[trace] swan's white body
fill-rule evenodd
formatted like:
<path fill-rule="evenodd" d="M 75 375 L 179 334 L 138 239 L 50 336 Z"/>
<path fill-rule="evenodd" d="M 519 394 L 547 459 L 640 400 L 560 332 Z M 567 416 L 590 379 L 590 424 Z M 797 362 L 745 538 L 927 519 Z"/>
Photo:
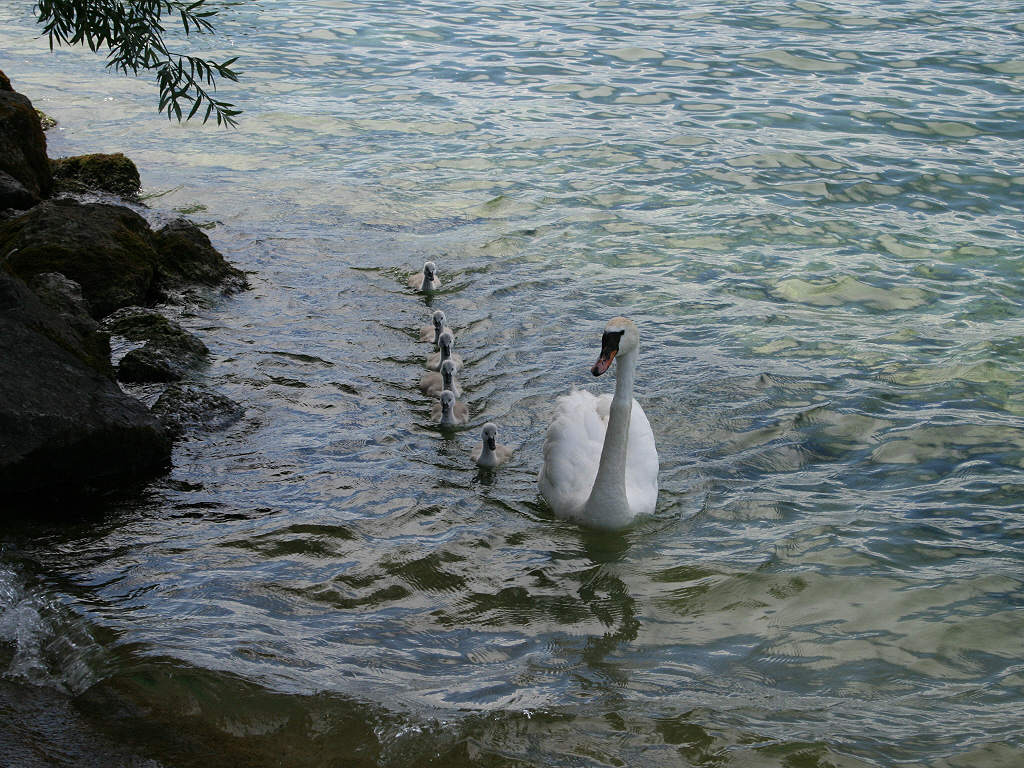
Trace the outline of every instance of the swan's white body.
<path fill-rule="evenodd" d="M 601 356 L 592 372 L 600 376 L 617 357 L 615 394 L 597 396 L 575 388 L 567 395 L 558 398 L 554 413 L 547 429 L 543 451 L 543 465 L 538 479 L 539 491 L 557 517 L 572 520 L 588 528 L 614 530 L 627 526 L 636 516 L 653 513 L 657 502 L 659 460 L 652 430 L 642 408 L 632 395 L 637 360 L 639 335 L 635 325 L 625 318 L 614 318 L 606 327 Z"/>
<path fill-rule="evenodd" d="M 436 266 L 433 261 L 426 261 L 422 271 L 409 277 L 408 282 L 408 286 L 418 291 L 433 291 L 440 287 L 440 280 L 437 275 Z"/>
<path fill-rule="evenodd" d="M 474 447 L 471 456 L 475 463 L 482 467 L 495 467 L 507 461 L 512 456 L 513 451 L 505 445 L 496 442 L 497 428 L 493 422 L 486 422 L 481 431 L 481 442 Z"/>
<path fill-rule="evenodd" d="M 451 390 L 457 397 L 461 396 L 463 391 L 456 379 L 456 369 L 454 361 L 448 359 L 442 363 L 440 372 L 427 372 L 422 376 L 419 387 L 423 394 L 432 397 L 439 397 L 444 390 Z"/>
<path fill-rule="evenodd" d="M 440 334 L 438 341 L 439 351 L 437 352 L 428 354 L 426 362 L 426 369 L 434 371 L 439 371 L 443 361 L 447 359 L 451 359 L 455 365 L 457 371 L 463 367 L 463 361 L 461 356 L 453 352 L 454 338 L 450 332 Z"/>
<path fill-rule="evenodd" d="M 469 413 L 466 405 L 458 401 L 452 391 L 446 390 L 441 393 L 439 402 L 433 406 L 431 416 L 432 420 L 443 425 L 465 424 L 469 419 Z"/>
<path fill-rule="evenodd" d="M 446 331 L 454 336 L 453 332 L 445 325 L 446 319 L 444 312 L 439 309 L 433 313 L 431 325 L 424 325 L 420 327 L 420 342 L 430 342 L 437 346 L 439 342 L 440 335 Z"/>

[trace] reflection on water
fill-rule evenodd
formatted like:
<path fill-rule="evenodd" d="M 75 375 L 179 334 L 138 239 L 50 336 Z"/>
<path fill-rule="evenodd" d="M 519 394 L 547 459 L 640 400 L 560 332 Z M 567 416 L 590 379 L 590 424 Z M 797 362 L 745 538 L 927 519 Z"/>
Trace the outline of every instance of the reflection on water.
<path fill-rule="evenodd" d="M 82 729 L 166 765 L 279 764 L 466 765 L 1017 765 L 1023 757 L 1021 499 L 1024 446 L 1021 335 L 1021 23 L 1008 9 L 930 3 L 774 6 L 577 3 L 483 5 L 254 2 L 222 8 L 222 37 L 191 43 L 240 56 L 244 79 L 229 96 L 247 111 L 233 133 L 166 123 L 146 82 L 105 77 L 89 53 L 52 53 L 26 33 L 29 2 L 0 9 L 11 80 L 62 125 L 48 136 L 51 155 L 123 150 L 138 163 L 154 209 L 188 211 L 229 258 L 250 272 L 251 292 L 170 309 L 213 350 L 207 382 L 247 407 L 237 426 L 178 444 L 172 473 L 77 524 L 14 529 L 3 538 L 0 621 L 6 685 L 57 685 L 89 721 Z M 656 515 L 619 534 L 591 534 L 554 519 L 535 492 L 541 443 L 554 398 L 574 385 L 607 388 L 588 374 L 605 320 L 628 313 L 643 333 L 637 389 L 658 439 L 662 489 Z M 416 330 L 440 307 L 455 330 L 470 424 L 441 431 L 417 388 L 427 350 Z M 488 419 L 517 450 L 508 465 L 482 472 L 468 456 Z M 431 297 L 411 293 L 405 279 L 429 258 L 439 263 L 445 286 Z"/>

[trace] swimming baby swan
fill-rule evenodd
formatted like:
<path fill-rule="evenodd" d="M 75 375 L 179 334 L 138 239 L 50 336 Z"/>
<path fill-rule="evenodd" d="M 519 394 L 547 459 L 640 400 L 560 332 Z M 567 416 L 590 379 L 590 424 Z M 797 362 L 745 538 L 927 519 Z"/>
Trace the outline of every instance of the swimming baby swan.
<path fill-rule="evenodd" d="M 439 402 L 433 406 L 431 416 L 432 420 L 443 425 L 454 425 L 466 423 L 469 419 L 469 413 L 466 405 L 458 401 L 451 390 L 446 390 L 441 393 Z"/>
<path fill-rule="evenodd" d="M 463 366 L 463 361 L 461 356 L 453 352 L 454 338 L 450 332 L 443 332 L 438 339 L 439 352 L 428 354 L 426 361 L 426 369 L 434 371 L 439 371 L 443 361 L 450 358 L 456 366 L 456 370 L 460 370 Z"/>
<path fill-rule="evenodd" d="M 482 467 L 495 467 L 507 461 L 512 456 L 513 451 L 505 445 L 496 442 L 497 428 L 493 422 L 486 422 L 481 431 L 481 442 L 474 447 L 471 455 L 474 462 Z"/>
<path fill-rule="evenodd" d="M 446 321 L 445 313 L 441 310 L 437 310 L 433 313 L 431 325 L 424 325 L 420 327 L 420 342 L 430 342 L 437 346 L 440 335 L 446 331 L 454 335 L 450 328 L 445 325 Z"/>
<path fill-rule="evenodd" d="M 456 367 L 454 361 L 447 359 L 441 365 L 440 372 L 427 372 L 422 376 L 419 386 L 421 392 L 425 395 L 432 397 L 439 397 L 444 390 L 448 390 L 461 397 L 463 391 L 456 379 Z"/>
<path fill-rule="evenodd" d="M 422 271 L 409 277 L 408 282 L 408 286 L 418 291 L 432 291 L 437 289 L 440 285 L 440 280 L 437 274 L 436 264 L 430 260 L 424 263 Z"/>
<path fill-rule="evenodd" d="M 629 524 L 637 515 L 653 513 L 657 501 L 659 460 L 652 430 L 643 409 L 632 396 L 639 346 L 639 333 L 636 325 L 625 317 L 610 320 L 604 330 L 601 353 L 591 372 L 596 376 L 602 375 L 616 361 L 616 379 L 614 395 L 595 396 L 575 388 L 567 395 L 559 397 L 546 433 L 543 451 L 543 465 L 538 478 L 539 491 L 557 517 L 572 520 L 586 527 L 602 530 L 615 530 Z"/>

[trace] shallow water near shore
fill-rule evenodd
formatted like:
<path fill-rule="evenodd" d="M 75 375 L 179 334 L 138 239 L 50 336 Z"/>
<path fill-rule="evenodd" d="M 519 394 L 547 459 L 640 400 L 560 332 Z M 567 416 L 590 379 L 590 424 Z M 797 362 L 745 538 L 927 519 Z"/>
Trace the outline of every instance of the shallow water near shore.
<path fill-rule="evenodd" d="M 248 273 L 253 290 L 167 309 L 212 348 L 210 364 L 195 377 L 247 407 L 238 425 L 178 443 L 167 476 L 0 533 L 0 710 L 18 736 L 20 765 L 81 765 L 74 752 L 89 743 L 110 765 L 661 766 L 1016 766 L 1024 762 L 1024 220 L 1024 27 L 1015 8 L 992 3 L 724 4 L 622 3 L 464 4 L 265 1 L 219 6 L 218 34 L 192 49 L 238 59 L 243 81 L 220 92 L 245 110 L 238 131 L 167 122 L 150 83 L 104 73 L 102 59 L 80 51 L 50 52 L 33 27 L 30 1 L 0 6 L 0 70 L 60 126 L 48 133 L 50 156 L 123 151 L 138 164 L 153 212 L 182 212 L 204 227 L 223 255 Z M 592 534 L 552 517 L 535 492 L 544 430 L 555 398 L 574 385 L 608 392 L 613 382 L 590 376 L 605 320 L 624 313 L 642 329 L 638 392 L 659 443 L 661 490 L 655 515 L 618 534 Z M 440 307 L 455 331 L 470 426 L 442 431 L 417 387 L 427 349 L 417 330 Z M 517 452 L 505 467 L 480 471 L 468 456 L 487 420 Z M 428 258 L 438 263 L 445 286 L 431 297 L 412 293 L 405 281 Z"/>

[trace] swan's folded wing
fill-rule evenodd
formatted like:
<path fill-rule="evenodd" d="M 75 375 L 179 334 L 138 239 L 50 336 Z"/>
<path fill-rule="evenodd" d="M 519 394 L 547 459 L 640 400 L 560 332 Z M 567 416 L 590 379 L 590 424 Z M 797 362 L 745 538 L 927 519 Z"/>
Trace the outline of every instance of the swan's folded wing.
<path fill-rule="evenodd" d="M 636 514 L 652 514 L 657 503 L 659 458 L 652 429 L 644 411 L 638 402 L 634 399 L 631 415 L 629 435 L 629 449 L 627 455 L 626 488 L 631 507 Z"/>
<path fill-rule="evenodd" d="M 591 393 L 574 389 L 570 394 L 557 399 L 555 410 L 546 433 L 543 451 L 544 461 L 538 481 L 541 494 L 559 517 L 566 517 L 580 510 L 588 498 L 596 477 L 606 426 L 598 411 L 598 400 Z"/>

